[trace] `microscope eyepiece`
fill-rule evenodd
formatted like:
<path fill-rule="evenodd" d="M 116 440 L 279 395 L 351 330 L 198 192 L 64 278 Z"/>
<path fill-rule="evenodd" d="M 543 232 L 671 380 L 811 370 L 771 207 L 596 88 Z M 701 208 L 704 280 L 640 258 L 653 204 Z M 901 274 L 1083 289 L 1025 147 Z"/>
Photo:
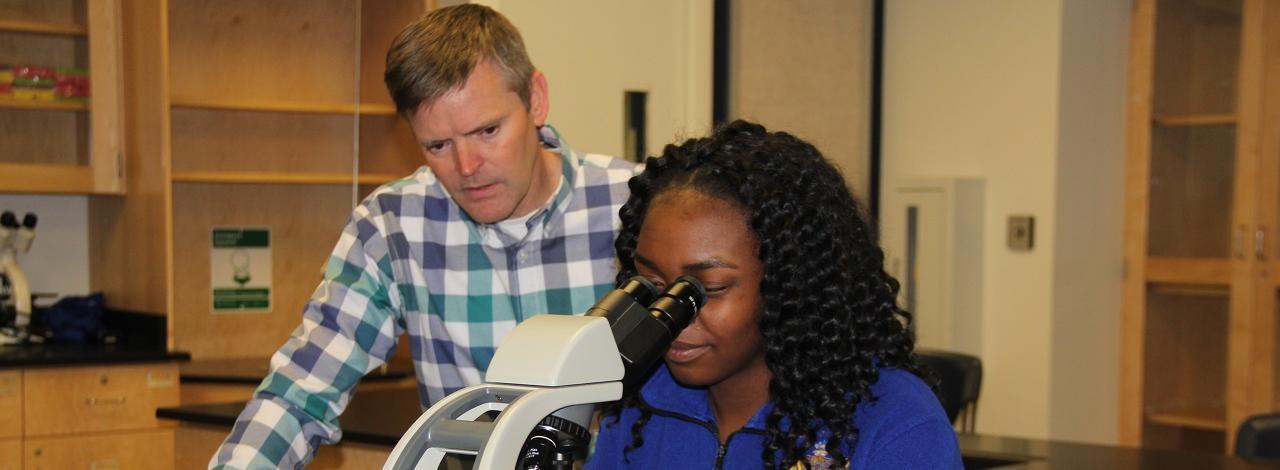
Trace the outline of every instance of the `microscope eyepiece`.
<path fill-rule="evenodd" d="M 649 307 L 650 313 L 657 319 L 666 323 L 671 333 L 672 340 L 691 322 L 697 312 L 705 302 L 706 298 L 705 288 L 694 278 L 687 276 L 680 276 Z"/>

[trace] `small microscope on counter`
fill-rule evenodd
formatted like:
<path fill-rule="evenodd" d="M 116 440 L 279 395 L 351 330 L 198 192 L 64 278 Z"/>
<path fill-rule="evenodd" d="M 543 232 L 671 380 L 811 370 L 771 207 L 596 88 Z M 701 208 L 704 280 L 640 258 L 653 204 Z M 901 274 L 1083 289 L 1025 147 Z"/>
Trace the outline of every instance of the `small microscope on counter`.
<path fill-rule="evenodd" d="M 0 215 L 0 344 L 17 344 L 25 341 L 33 310 L 31 292 L 26 276 L 17 261 L 17 254 L 28 252 L 33 240 L 37 218 L 35 214 L 27 213 L 20 224 L 15 214 L 9 210 Z"/>

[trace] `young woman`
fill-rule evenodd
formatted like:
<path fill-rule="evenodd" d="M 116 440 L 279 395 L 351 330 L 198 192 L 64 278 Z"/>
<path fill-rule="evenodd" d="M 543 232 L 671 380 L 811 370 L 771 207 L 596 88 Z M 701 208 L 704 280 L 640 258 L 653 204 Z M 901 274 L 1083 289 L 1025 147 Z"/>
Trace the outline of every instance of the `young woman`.
<path fill-rule="evenodd" d="M 758 125 L 737 120 L 706 137 L 668 146 L 660 158 L 650 158 L 643 173 L 630 181 L 631 197 L 621 210 L 622 230 L 615 244 L 621 264 L 620 281 L 639 273 L 661 288 L 681 275 L 695 276 L 706 287 L 708 300 L 691 325 L 681 333 L 652 377 L 642 387 L 606 412 L 588 468 L 961 468 L 954 432 L 914 358 L 909 314 L 895 305 L 899 284 L 882 269 L 883 254 L 839 172 L 811 145 L 783 132 L 768 132 Z"/>

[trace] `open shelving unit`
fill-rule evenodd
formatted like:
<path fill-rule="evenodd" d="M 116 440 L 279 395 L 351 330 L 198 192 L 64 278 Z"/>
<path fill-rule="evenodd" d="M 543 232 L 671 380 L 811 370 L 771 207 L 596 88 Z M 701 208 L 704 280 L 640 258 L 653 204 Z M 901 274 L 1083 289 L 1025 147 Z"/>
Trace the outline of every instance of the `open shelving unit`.
<path fill-rule="evenodd" d="M 1280 277 L 1274 228 L 1280 220 L 1280 140 L 1275 136 L 1280 120 L 1280 4 L 1266 0 L 1136 0 L 1132 19 L 1126 208 L 1120 440 L 1129 445 L 1231 452 L 1237 427 L 1248 415 L 1280 409 L 1275 342 L 1278 338 L 1276 300 Z"/>
<path fill-rule="evenodd" d="M 94 273 L 95 284 L 104 287 L 112 307 L 168 314 L 171 346 L 203 359 L 270 356 L 300 322 L 301 311 L 320 279 L 321 271 L 353 207 L 365 195 L 380 185 L 410 175 L 421 163 L 420 151 L 404 121 L 397 115 L 381 80 L 386 50 L 401 28 L 433 6 L 425 0 L 170 0 L 126 1 L 127 39 L 136 73 L 126 86 L 138 95 L 130 125 L 159 131 L 154 135 L 136 135 L 138 151 L 130 161 L 130 198 L 124 202 L 94 201 L 91 225 L 109 233 L 91 246 L 91 258 L 142 278 L 113 278 L 110 272 Z M 213 227 L 269 227 L 273 269 L 271 308 L 266 312 L 216 313 L 212 310 L 210 237 Z M 146 252 L 140 261 L 116 254 Z"/>

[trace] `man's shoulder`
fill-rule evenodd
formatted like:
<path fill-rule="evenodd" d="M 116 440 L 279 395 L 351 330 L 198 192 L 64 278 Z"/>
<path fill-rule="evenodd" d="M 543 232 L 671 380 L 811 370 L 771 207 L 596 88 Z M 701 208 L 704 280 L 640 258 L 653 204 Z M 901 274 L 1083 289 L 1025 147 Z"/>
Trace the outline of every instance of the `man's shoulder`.
<path fill-rule="evenodd" d="M 637 163 L 619 158 L 601 154 L 584 153 L 578 155 L 581 171 L 584 178 L 583 184 L 587 186 L 593 186 L 605 184 L 615 184 L 620 183 L 624 184 L 642 169 Z"/>
<path fill-rule="evenodd" d="M 428 167 L 422 166 L 413 173 L 398 179 L 382 184 L 367 195 L 360 205 L 372 213 L 397 212 L 403 209 L 406 204 L 414 206 L 425 204 L 429 206 L 440 205 L 447 205 L 448 195 L 435 176 Z"/>

